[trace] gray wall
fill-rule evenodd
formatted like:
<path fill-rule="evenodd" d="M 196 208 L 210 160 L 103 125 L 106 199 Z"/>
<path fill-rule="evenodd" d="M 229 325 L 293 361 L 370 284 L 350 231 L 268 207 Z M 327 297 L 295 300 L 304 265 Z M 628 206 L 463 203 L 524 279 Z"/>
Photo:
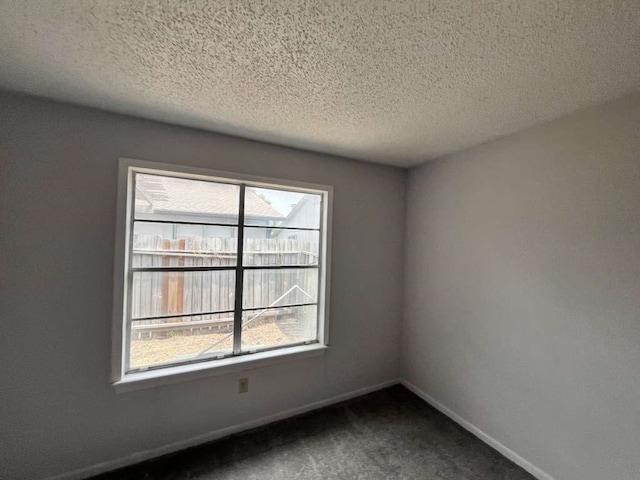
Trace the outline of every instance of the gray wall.
<path fill-rule="evenodd" d="M 629 480 L 640 476 L 640 95 L 636 94 L 411 170 L 408 184 L 406 250 L 406 305 L 403 332 L 403 374 L 409 382 L 558 480 Z"/>
<path fill-rule="evenodd" d="M 24 97 L 0 93 L 0 263 L 2 267 L 0 297 L 0 477 L 11 479 L 36 479 L 111 460 L 384 382 L 398 378 L 402 269 L 405 175 L 403 170 L 351 161 Z M 237 375 L 217 377 L 149 390 L 116 394 L 109 382 L 117 158 L 128 157 L 334 185 L 335 190 L 331 306 L 331 348 L 325 356 L 290 362 L 249 372 L 250 393 L 237 396 Z"/>

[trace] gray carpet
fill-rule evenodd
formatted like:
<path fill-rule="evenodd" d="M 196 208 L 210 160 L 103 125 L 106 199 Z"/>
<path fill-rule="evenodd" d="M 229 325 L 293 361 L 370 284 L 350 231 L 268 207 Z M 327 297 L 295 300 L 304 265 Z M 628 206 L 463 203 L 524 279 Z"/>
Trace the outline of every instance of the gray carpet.
<path fill-rule="evenodd" d="M 457 479 L 487 479 L 530 480 L 534 478 L 401 386 L 396 386 L 293 418 L 137 465 L 99 476 L 94 480 L 137 480 L 142 479 L 165 480 L 232 480 L 343 479 L 348 480 L 417 479 L 434 480 Z"/>

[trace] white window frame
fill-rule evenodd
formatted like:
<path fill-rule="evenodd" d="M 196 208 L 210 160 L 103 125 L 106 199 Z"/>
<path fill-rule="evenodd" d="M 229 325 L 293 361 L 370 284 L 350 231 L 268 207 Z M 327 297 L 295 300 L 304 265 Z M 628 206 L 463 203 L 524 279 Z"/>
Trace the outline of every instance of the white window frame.
<path fill-rule="evenodd" d="M 333 190 L 331 186 L 261 176 L 257 176 L 185 166 L 122 158 L 119 162 L 115 252 L 112 348 L 112 368 L 111 381 L 118 392 L 158 386 L 215 375 L 228 374 L 291 360 L 324 354 L 329 344 L 330 267 L 331 263 L 331 225 Z M 125 369 L 127 349 L 128 309 L 128 284 L 130 253 L 130 242 L 132 223 L 132 202 L 135 197 L 132 193 L 134 172 L 154 174 L 199 180 L 218 181 L 251 187 L 268 188 L 280 188 L 297 192 L 318 194 L 322 196 L 322 203 L 320 232 L 319 285 L 317 306 L 318 318 L 317 343 L 277 348 L 218 359 L 214 358 L 195 363 L 179 364 L 142 372 L 127 373 Z M 239 327 L 234 324 L 234 332 Z"/>

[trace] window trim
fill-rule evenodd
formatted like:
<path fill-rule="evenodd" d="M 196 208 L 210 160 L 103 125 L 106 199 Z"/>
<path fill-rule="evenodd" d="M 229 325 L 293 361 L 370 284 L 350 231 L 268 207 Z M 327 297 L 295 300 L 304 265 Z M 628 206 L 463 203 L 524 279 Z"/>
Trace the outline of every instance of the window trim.
<path fill-rule="evenodd" d="M 114 292 L 112 338 L 111 381 L 117 391 L 122 391 L 157 386 L 212 375 L 220 375 L 309 356 L 322 355 L 329 344 L 330 267 L 331 263 L 331 238 L 333 187 L 325 185 L 194 167 L 123 158 L 119 161 L 114 264 Z M 127 234 L 130 230 L 133 195 L 128 194 L 133 182 L 134 172 L 221 182 L 261 188 L 282 188 L 322 195 L 322 206 L 320 231 L 320 251 L 325 253 L 318 263 L 319 280 L 318 303 L 318 341 L 308 345 L 299 345 L 267 350 L 220 359 L 182 364 L 142 372 L 126 373 L 127 337 L 127 322 L 129 305 L 126 278 L 131 260 L 131 239 L 127 242 Z M 234 325 L 234 332 L 239 327 Z"/>

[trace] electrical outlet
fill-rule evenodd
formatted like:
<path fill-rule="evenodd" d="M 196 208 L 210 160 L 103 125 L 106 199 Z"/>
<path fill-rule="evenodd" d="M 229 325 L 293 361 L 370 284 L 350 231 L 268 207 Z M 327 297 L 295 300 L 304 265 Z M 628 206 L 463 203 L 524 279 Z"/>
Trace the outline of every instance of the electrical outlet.
<path fill-rule="evenodd" d="M 240 394 L 247 393 L 249 388 L 248 382 L 248 378 L 240 378 L 239 381 L 238 387 L 238 391 Z"/>

